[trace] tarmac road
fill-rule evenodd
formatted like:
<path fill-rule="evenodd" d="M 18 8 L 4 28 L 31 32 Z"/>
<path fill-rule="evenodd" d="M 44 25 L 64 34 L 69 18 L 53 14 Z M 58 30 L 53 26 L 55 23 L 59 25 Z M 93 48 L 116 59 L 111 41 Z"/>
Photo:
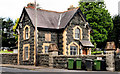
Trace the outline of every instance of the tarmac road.
<path fill-rule="evenodd" d="M 52 69 L 48 68 L 40 69 L 32 70 L 22 69 L 12 68 L 4 67 L 0 67 L 1 73 L 2 74 L 45 74 L 43 73 L 48 74 L 120 74 L 119 72 L 115 72 L 101 71 L 85 71 L 77 70 L 73 70 L 59 69 Z"/>

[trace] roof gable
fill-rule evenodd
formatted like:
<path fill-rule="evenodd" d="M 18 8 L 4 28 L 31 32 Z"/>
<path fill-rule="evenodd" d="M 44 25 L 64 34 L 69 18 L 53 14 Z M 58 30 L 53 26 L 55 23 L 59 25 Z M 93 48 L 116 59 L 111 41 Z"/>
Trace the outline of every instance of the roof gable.
<path fill-rule="evenodd" d="M 61 20 L 61 24 L 60 24 L 59 28 L 64 28 L 72 18 L 77 11 L 79 9 L 74 9 L 74 10 L 63 13 L 63 16 Z"/>

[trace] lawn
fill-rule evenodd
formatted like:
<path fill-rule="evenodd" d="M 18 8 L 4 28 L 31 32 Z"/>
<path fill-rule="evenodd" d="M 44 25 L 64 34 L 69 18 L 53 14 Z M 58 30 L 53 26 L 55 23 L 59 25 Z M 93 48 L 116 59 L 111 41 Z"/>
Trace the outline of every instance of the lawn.
<path fill-rule="evenodd" d="M 13 53 L 13 51 L 6 51 L 8 50 L 2 51 L 1 49 L 0 53 Z"/>

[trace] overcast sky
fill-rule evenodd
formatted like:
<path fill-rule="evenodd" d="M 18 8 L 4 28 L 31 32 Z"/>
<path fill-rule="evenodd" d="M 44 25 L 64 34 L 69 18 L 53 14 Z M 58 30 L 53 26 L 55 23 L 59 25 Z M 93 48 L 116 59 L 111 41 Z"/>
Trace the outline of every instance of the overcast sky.
<path fill-rule="evenodd" d="M 27 5 L 27 3 L 34 2 L 34 0 L 1 0 L 0 3 L 0 17 L 9 17 L 13 19 L 14 20 L 20 17 L 21 13 L 22 13 L 23 7 Z M 81 0 L 36 0 L 37 2 L 40 6 L 41 8 L 42 6 L 42 9 L 50 10 L 57 11 L 66 11 L 67 9 L 70 5 L 74 5 L 76 7 L 78 6 L 78 2 Z M 108 10 L 112 16 L 116 14 L 118 14 L 118 3 L 120 0 L 104 0 L 106 4 L 106 6 Z"/>

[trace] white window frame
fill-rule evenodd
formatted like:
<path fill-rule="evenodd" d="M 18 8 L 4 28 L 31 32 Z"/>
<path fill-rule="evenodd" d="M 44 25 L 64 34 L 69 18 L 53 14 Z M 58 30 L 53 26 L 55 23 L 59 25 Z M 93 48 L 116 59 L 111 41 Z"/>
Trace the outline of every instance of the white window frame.
<path fill-rule="evenodd" d="M 29 36 L 28 29 L 30 28 L 26 27 L 25 30 L 25 39 L 28 39 L 29 38 L 28 34 Z M 27 28 L 27 32 L 26 30 Z"/>
<path fill-rule="evenodd" d="M 77 55 L 77 46 L 70 46 L 70 55 Z M 71 48 L 72 48 L 72 49 L 71 50 Z M 75 51 L 75 49 L 76 49 L 76 50 Z"/>
<path fill-rule="evenodd" d="M 75 39 L 80 39 L 80 30 L 81 29 L 77 28 L 75 30 Z M 76 36 L 77 34 L 77 38 Z"/>
<path fill-rule="evenodd" d="M 29 56 L 29 51 L 28 53 L 29 47 L 27 45 L 24 49 L 25 54 L 24 52 L 25 61 L 26 60 L 28 60 Z M 27 51 L 26 49 L 27 47 Z"/>
<path fill-rule="evenodd" d="M 45 53 L 48 53 L 48 50 L 49 46 L 46 46 L 45 45 Z M 47 47 L 47 50 L 46 48 Z"/>

